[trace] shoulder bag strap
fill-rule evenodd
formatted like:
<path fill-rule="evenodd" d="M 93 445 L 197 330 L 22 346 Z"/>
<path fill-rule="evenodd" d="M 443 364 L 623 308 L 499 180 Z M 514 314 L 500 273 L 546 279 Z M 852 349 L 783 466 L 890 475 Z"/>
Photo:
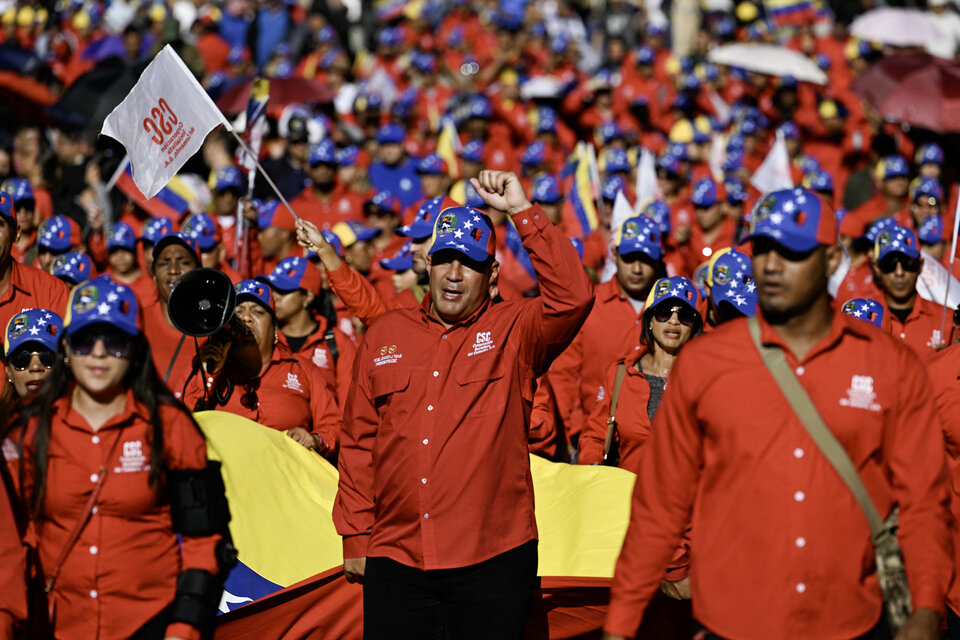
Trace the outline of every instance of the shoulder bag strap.
<path fill-rule="evenodd" d="M 607 430 L 604 445 L 604 460 L 607 460 L 612 444 L 616 423 L 615 416 L 622 384 L 626 374 L 626 368 L 627 366 L 625 362 L 621 362 L 618 367 L 616 374 L 611 398 L 610 413 L 607 420 Z"/>
<path fill-rule="evenodd" d="M 787 364 L 784 354 L 779 348 L 765 346 L 761 344 L 759 320 L 754 316 L 747 319 L 751 338 L 762 358 L 794 412 L 818 447 L 854 495 L 867 519 L 874 539 L 884 531 L 883 521 L 859 475 L 842 445 L 823 421 L 811 400 Z"/>
<path fill-rule="evenodd" d="M 62 549 L 50 575 L 43 589 L 48 593 L 52 591 L 54 584 L 65 561 L 88 521 L 101 491 L 109 470 L 109 462 L 122 436 L 122 429 L 118 429 L 118 432 L 98 471 L 98 479 L 94 486 L 81 514 Z"/>

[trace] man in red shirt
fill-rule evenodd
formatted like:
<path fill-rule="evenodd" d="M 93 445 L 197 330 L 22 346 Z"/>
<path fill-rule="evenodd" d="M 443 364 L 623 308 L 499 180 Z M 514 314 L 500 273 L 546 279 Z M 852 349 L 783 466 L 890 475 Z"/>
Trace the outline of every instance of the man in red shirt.
<path fill-rule="evenodd" d="M 290 205 L 298 216 L 309 220 L 322 229 L 330 230 L 336 222 L 358 220 L 362 218 L 363 195 L 348 191 L 339 181 L 337 175 L 338 162 L 336 149 L 332 140 L 328 138 L 311 148 L 309 156 L 309 175 L 311 182 L 297 197 L 290 201 Z"/>
<path fill-rule="evenodd" d="M 880 288 L 887 321 L 886 328 L 894 337 L 904 341 L 922 358 L 932 355 L 940 348 L 953 343 L 954 332 L 951 313 L 947 314 L 945 326 L 948 335 L 942 336 L 941 323 L 945 317 L 943 305 L 920 298 L 917 292 L 917 283 L 922 266 L 918 240 L 913 231 L 901 226 L 891 226 L 877 236 L 872 263 L 875 281 Z"/>
<path fill-rule="evenodd" d="M 641 459 L 627 534 L 616 569 L 605 627 L 607 640 L 632 637 L 686 527 L 690 524 L 691 582 L 694 615 L 713 636 L 749 640 L 777 638 L 890 638 L 883 614 L 883 598 L 873 566 L 874 551 L 866 518 L 846 485 L 813 441 L 758 355 L 745 320 L 733 320 L 687 345 L 677 360 Z M 914 612 L 897 637 L 923 640 L 937 639 L 952 568 L 948 481 L 941 428 L 929 391 L 929 377 L 915 353 L 867 323 L 841 313 L 831 302 L 826 283 L 841 260 L 833 209 L 812 192 L 800 188 L 770 193 L 753 209 L 752 255 L 760 302 L 758 316 L 762 343 L 777 346 L 827 425 L 845 448 L 882 516 L 899 506 L 899 537 L 905 559 Z"/>
<path fill-rule="evenodd" d="M 879 161 L 875 170 L 875 175 L 878 188 L 877 194 L 850 212 L 844 217 L 840 227 L 840 234 L 854 239 L 864 233 L 875 220 L 886 217 L 895 216 L 906 207 L 909 184 L 909 169 L 905 159 L 900 156 L 888 156 Z"/>
<path fill-rule="evenodd" d="M 527 434 L 535 380 L 575 335 L 592 304 L 590 282 L 573 247 L 536 204 L 531 206 L 515 173 L 485 171 L 472 183 L 488 205 L 510 215 L 537 271 L 541 297 L 493 304 L 488 291 L 498 275 L 492 222 L 483 213 L 467 206 L 442 211 L 429 255 L 430 292 L 421 306 L 390 311 L 368 329 L 358 350 L 354 386 L 347 401 L 339 464 L 340 482 L 332 517 L 344 543 L 344 567 L 348 580 L 364 583 L 364 634 L 367 639 L 394 638 L 400 628 L 406 637 L 448 637 L 521 638 L 537 572 L 537 533 L 527 449 Z"/>

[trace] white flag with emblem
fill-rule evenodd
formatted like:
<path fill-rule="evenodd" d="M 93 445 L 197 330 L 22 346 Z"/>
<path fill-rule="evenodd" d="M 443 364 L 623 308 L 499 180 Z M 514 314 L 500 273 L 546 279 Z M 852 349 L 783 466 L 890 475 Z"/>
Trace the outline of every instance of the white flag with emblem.
<path fill-rule="evenodd" d="M 637 214 L 651 200 L 662 197 L 662 193 L 657 179 L 656 168 L 656 162 L 653 153 L 643 146 L 640 151 L 636 179 L 636 201 L 634 205 L 634 210 Z M 618 227 L 612 226 L 612 230 Z"/>
<path fill-rule="evenodd" d="M 127 96 L 106 118 L 100 133 L 118 140 L 125 148 L 132 164 L 133 180 L 145 197 L 151 198 L 163 188 L 191 156 L 199 150 L 207 134 L 220 124 L 230 129 L 229 123 L 169 44 L 146 67 L 137 83 Z"/>
<path fill-rule="evenodd" d="M 776 141 L 759 167 L 750 179 L 750 183 L 763 194 L 782 189 L 789 189 L 794 187 L 791 172 L 789 155 L 786 146 L 785 139 L 782 132 L 778 130 L 776 136 Z"/>

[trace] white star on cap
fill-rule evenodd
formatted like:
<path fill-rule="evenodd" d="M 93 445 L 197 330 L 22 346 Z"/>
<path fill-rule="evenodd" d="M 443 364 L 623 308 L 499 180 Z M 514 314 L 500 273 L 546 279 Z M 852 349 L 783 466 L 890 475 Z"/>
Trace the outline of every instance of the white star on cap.
<path fill-rule="evenodd" d="M 733 296 L 737 294 L 736 288 L 732 285 L 731 285 L 727 293 L 728 296 Z"/>
<path fill-rule="evenodd" d="M 860 318 L 862 314 L 860 310 L 858 309 L 854 311 L 852 315 L 858 318 Z"/>
<path fill-rule="evenodd" d="M 742 278 L 743 274 L 742 270 L 740 270 L 735 273 L 735 278 L 739 280 L 740 279 Z"/>
<path fill-rule="evenodd" d="M 467 247 L 464 245 L 460 243 L 455 243 L 457 244 L 453 245 L 462 251 L 466 251 Z"/>
<path fill-rule="evenodd" d="M 742 306 L 746 303 L 746 299 L 739 295 L 735 296 L 735 301 L 738 306 Z"/>
<path fill-rule="evenodd" d="M 117 292 L 121 293 L 125 291 L 127 289 L 123 286 L 118 286 L 116 289 Z"/>
<path fill-rule="evenodd" d="M 755 292 L 756 287 L 753 281 L 751 281 L 747 283 L 746 287 L 748 292 L 752 293 Z"/>
<path fill-rule="evenodd" d="M 454 236 L 457 240 L 458 239 L 462 238 L 463 233 L 460 229 L 457 229 L 456 231 L 455 229 Z"/>
<path fill-rule="evenodd" d="M 481 219 L 478 215 L 474 215 L 473 217 L 473 221 L 476 222 L 480 222 L 481 220 Z"/>
<path fill-rule="evenodd" d="M 795 201 L 789 200 L 784 203 L 782 208 L 785 212 L 789 213 L 795 210 L 796 206 Z"/>
<path fill-rule="evenodd" d="M 52 319 L 52 315 L 48 313 L 47 312 L 44 316 L 44 318 L 48 320 Z"/>
<path fill-rule="evenodd" d="M 670 290 L 669 295 L 672 296 L 676 296 L 680 293 L 678 291 L 674 286 L 674 288 Z"/>
<path fill-rule="evenodd" d="M 772 223 L 778 225 L 782 224 L 783 220 L 782 214 L 778 213 L 774 213 L 770 215 L 770 219 Z"/>
<path fill-rule="evenodd" d="M 470 229 L 473 227 L 473 223 L 471 221 L 467 220 L 468 221 L 465 221 L 463 226 L 468 229 Z"/>
<path fill-rule="evenodd" d="M 801 191 L 796 198 L 796 202 L 799 204 L 802 204 L 806 202 L 806 197 Z"/>
<path fill-rule="evenodd" d="M 97 310 L 99 315 L 108 315 L 110 309 L 107 303 L 103 302 L 98 305 Z"/>
<path fill-rule="evenodd" d="M 108 302 L 115 302 L 118 298 L 117 294 L 114 292 L 112 292 L 108 294 L 107 299 Z"/>
<path fill-rule="evenodd" d="M 42 318 L 40 320 L 39 318 L 37 322 L 39 326 L 44 326 L 47 324 L 47 320 L 46 320 Z"/>
<path fill-rule="evenodd" d="M 29 329 L 29 333 L 32 335 L 36 335 L 38 334 L 40 330 L 37 326 L 34 326 Z"/>

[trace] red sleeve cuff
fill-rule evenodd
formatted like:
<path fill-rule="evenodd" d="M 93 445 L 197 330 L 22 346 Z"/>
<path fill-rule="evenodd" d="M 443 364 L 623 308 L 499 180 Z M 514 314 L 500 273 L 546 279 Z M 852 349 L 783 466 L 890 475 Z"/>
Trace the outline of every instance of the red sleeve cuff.
<path fill-rule="evenodd" d="M 368 548 L 370 535 L 368 534 L 347 536 L 343 537 L 343 558 L 361 558 L 366 557 Z"/>
<path fill-rule="evenodd" d="M 539 230 L 543 229 L 551 224 L 547 216 L 538 204 L 534 204 L 527 208 L 511 215 L 512 220 L 521 238 L 524 238 Z"/>
<path fill-rule="evenodd" d="M 936 611 L 942 618 L 946 616 L 945 597 L 942 591 L 934 586 L 928 585 L 922 585 L 916 588 L 911 585 L 911 600 L 914 611 L 922 608 Z"/>
<path fill-rule="evenodd" d="M 175 622 L 167 626 L 165 637 L 183 638 L 185 640 L 201 640 L 201 634 L 199 630 L 188 624 L 180 622 Z"/>

